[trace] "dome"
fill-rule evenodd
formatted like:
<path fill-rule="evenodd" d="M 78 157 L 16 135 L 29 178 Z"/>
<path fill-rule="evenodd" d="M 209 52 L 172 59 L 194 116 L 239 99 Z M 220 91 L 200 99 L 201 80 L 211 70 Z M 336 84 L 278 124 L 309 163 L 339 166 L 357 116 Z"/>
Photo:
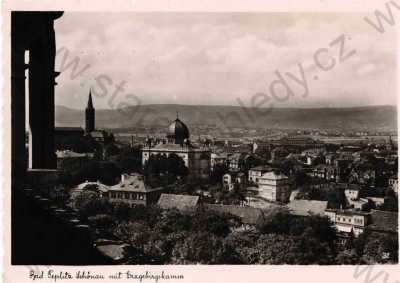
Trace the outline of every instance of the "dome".
<path fill-rule="evenodd" d="M 178 118 L 170 124 L 168 128 L 167 138 L 170 140 L 173 140 L 173 142 L 178 143 L 183 143 L 184 141 L 189 139 L 189 132 L 188 127 Z"/>

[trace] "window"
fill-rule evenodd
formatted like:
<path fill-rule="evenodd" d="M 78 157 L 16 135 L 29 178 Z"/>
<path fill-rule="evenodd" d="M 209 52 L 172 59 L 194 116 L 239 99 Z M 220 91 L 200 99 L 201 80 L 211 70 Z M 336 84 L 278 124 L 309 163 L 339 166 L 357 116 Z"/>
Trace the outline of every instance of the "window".
<path fill-rule="evenodd" d="M 144 195 L 143 194 L 139 194 L 139 199 L 142 200 L 144 199 Z"/>

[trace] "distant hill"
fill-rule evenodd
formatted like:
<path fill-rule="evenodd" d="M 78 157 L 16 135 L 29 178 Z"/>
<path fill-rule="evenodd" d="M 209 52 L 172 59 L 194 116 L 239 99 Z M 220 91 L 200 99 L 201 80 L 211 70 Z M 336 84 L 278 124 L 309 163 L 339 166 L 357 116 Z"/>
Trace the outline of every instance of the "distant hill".
<path fill-rule="evenodd" d="M 140 126 L 166 125 L 176 117 L 179 112 L 179 118 L 189 126 L 194 125 L 206 125 L 222 127 L 273 128 L 283 128 L 288 129 L 292 128 L 349 129 L 358 129 L 363 128 L 384 130 L 397 128 L 397 110 L 395 106 L 376 106 L 345 108 L 275 108 L 271 109 L 257 108 L 244 108 L 237 106 L 207 106 L 175 105 L 168 104 L 164 105 L 145 105 L 138 107 L 128 107 L 123 109 L 105 110 L 96 110 L 96 126 L 103 128 L 134 128 Z M 84 125 L 84 110 L 71 109 L 63 106 L 56 106 L 56 126 L 79 126 Z"/>

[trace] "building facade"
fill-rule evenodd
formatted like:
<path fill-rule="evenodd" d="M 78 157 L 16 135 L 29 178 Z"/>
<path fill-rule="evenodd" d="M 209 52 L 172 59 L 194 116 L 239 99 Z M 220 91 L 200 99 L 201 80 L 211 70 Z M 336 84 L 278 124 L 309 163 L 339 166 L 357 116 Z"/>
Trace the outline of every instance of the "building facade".
<path fill-rule="evenodd" d="M 256 182 L 258 186 L 258 195 L 261 197 L 271 201 L 284 202 L 288 202 L 290 197 L 291 189 L 290 179 L 286 176 L 272 171 L 271 172 L 267 172 L 258 177 L 258 181 Z"/>
<path fill-rule="evenodd" d="M 198 147 L 191 144 L 189 138 L 190 136 L 188 127 L 177 117 L 175 121 L 172 122 L 168 128 L 166 139 L 162 140 L 155 144 L 150 138 L 142 149 L 142 165 L 144 166 L 152 155 L 163 155 L 167 157 L 171 154 L 175 154 L 182 159 L 189 172 L 189 176 L 195 178 L 201 178 L 205 179 L 209 177 L 211 162 L 211 155 L 210 148 L 206 146 Z"/>
<path fill-rule="evenodd" d="M 144 181 L 144 177 L 139 174 L 136 173 L 132 174 L 124 174 L 121 176 L 121 180 L 119 184 L 110 187 L 105 195 L 106 195 L 111 202 L 121 202 L 126 203 L 130 205 L 149 205 L 157 203 L 160 196 L 163 191 L 163 188 L 153 188 L 146 185 Z"/>
<path fill-rule="evenodd" d="M 368 224 L 368 213 L 350 210 L 330 209 L 326 209 L 325 214 L 330 220 L 336 228 L 338 232 L 348 234 L 353 233 L 354 236 L 357 237 L 363 232 L 365 228 Z"/>

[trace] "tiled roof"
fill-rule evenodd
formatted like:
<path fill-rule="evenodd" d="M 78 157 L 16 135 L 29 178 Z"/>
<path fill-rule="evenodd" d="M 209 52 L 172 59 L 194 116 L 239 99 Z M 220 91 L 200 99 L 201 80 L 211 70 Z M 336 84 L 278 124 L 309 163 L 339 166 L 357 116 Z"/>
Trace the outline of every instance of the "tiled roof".
<path fill-rule="evenodd" d="M 262 175 L 261 178 L 264 178 L 274 180 L 279 180 L 288 179 L 288 177 L 286 175 L 282 174 L 278 174 L 272 171 L 271 172 L 267 172 Z"/>
<path fill-rule="evenodd" d="M 372 210 L 371 213 L 371 224 L 367 228 L 375 231 L 390 232 L 397 232 L 398 230 L 398 213 L 394 212 L 376 210 Z"/>
<path fill-rule="evenodd" d="M 84 190 L 88 187 L 94 186 L 95 187 L 100 191 L 105 192 L 107 192 L 109 188 L 109 187 L 99 182 L 90 182 L 86 181 L 86 182 L 80 184 L 76 187 L 71 190 Z"/>
<path fill-rule="evenodd" d="M 166 194 L 162 193 L 158 201 L 158 206 L 159 206 L 163 209 L 171 209 L 175 208 L 179 210 L 189 210 L 195 208 L 199 201 L 199 196 L 185 195 L 170 194 Z"/>
<path fill-rule="evenodd" d="M 78 153 L 73 151 L 67 150 L 59 151 L 58 149 L 56 152 L 57 158 L 73 158 L 84 157 L 91 156 L 85 153 Z"/>
<path fill-rule="evenodd" d="M 292 214 L 302 216 L 307 216 L 311 214 L 320 215 L 324 215 L 325 210 L 327 207 L 327 201 L 305 200 L 294 200 L 290 202 L 287 206 L 290 210 Z"/>
<path fill-rule="evenodd" d="M 228 213 L 236 216 L 240 218 L 243 223 L 248 224 L 256 224 L 256 223 L 259 218 L 264 216 L 262 209 L 256 208 L 243 206 L 229 205 L 207 204 L 203 204 L 205 209 L 221 213 Z"/>
<path fill-rule="evenodd" d="M 257 171 L 264 171 L 267 172 L 265 171 L 270 171 L 273 169 L 269 166 L 255 166 L 257 167 L 253 167 L 248 170 Z"/>
<path fill-rule="evenodd" d="M 163 188 L 152 188 L 148 186 L 145 184 L 143 176 L 139 174 L 132 174 L 130 175 L 124 175 L 124 179 L 118 184 L 111 187 L 109 191 L 117 191 L 138 192 L 149 192 L 157 190 L 161 190 Z"/>

